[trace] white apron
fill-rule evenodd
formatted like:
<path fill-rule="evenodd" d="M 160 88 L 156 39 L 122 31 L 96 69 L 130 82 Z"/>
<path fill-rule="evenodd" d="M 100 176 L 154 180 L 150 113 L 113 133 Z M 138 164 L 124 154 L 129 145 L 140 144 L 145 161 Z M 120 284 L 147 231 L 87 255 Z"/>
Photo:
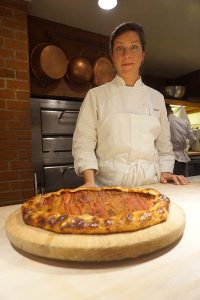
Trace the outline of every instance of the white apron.
<path fill-rule="evenodd" d="M 102 186 L 128 186 L 132 187 L 159 182 L 160 174 L 158 164 L 158 155 L 154 143 L 160 131 L 160 124 L 158 120 L 154 115 L 153 108 L 150 97 L 150 93 L 148 93 L 147 87 L 143 85 L 139 87 L 131 88 L 125 86 L 111 87 L 111 103 L 112 111 L 103 122 L 98 129 L 98 142 L 96 152 L 99 164 L 99 172 L 95 178 L 96 184 Z M 125 110 L 127 97 L 132 100 L 133 105 L 144 105 L 144 109 L 147 109 L 146 114 L 135 114 Z M 124 103 L 124 106 L 120 110 L 116 103 Z M 134 99 L 137 99 L 137 103 L 134 103 Z"/>

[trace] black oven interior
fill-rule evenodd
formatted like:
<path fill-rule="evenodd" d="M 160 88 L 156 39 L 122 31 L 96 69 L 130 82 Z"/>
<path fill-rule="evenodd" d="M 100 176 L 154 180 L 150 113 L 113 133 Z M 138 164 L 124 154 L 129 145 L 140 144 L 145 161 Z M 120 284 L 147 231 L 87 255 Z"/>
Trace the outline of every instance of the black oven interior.
<path fill-rule="evenodd" d="M 63 188 L 72 188 L 77 187 L 83 184 L 83 179 L 75 174 L 74 169 L 74 164 L 72 154 L 72 139 L 78 115 L 82 101 L 83 100 L 75 98 L 55 99 L 31 98 L 32 135 L 32 151 L 34 175 L 35 190 L 35 194 L 53 191 Z"/>

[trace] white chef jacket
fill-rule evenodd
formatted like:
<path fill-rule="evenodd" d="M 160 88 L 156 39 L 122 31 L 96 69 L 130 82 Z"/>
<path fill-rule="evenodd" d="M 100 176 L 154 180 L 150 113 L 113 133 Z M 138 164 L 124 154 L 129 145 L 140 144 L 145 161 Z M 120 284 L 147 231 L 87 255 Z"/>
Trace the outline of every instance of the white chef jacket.
<path fill-rule="evenodd" d="M 98 185 L 117 186 L 136 186 L 158 182 L 160 179 L 160 172 L 172 172 L 174 164 L 174 156 L 172 146 L 170 140 L 170 131 L 163 96 L 157 91 L 143 84 L 140 77 L 133 87 L 126 86 L 124 81 L 121 77 L 117 76 L 110 82 L 92 89 L 88 92 L 82 104 L 79 114 L 73 138 L 73 144 L 72 151 L 74 158 L 74 163 L 75 171 L 79 176 L 84 170 L 91 169 L 95 169 L 95 180 Z"/>
<path fill-rule="evenodd" d="M 176 115 L 170 114 L 169 117 L 170 128 L 171 134 L 171 140 L 175 157 L 176 160 L 180 162 L 187 162 L 191 160 L 185 151 L 185 150 L 187 146 L 187 140 L 189 141 L 190 145 L 194 144 L 196 140 L 196 138 L 187 120 L 174 116 Z"/>

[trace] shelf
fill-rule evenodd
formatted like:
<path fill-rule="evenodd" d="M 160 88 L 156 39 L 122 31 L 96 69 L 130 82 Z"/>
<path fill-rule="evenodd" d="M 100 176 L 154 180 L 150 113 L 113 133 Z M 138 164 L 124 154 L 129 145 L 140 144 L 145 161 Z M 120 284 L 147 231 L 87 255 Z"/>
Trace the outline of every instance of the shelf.
<path fill-rule="evenodd" d="M 167 104 L 176 105 L 181 105 L 186 107 L 186 110 L 187 114 L 199 113 L 200 111 L 200 101 L 191 101 L 179 99 L 175 100 L 176 99 L 165 99 L 165 101 Z"/>
<path fill-rule="evenodd" d="M 179 105 L 192 107 L 199 108 L 200 111 L 200 101 L 193 101 L 178 99 L 165 99 L 165 102 L 172 105 Z"/>

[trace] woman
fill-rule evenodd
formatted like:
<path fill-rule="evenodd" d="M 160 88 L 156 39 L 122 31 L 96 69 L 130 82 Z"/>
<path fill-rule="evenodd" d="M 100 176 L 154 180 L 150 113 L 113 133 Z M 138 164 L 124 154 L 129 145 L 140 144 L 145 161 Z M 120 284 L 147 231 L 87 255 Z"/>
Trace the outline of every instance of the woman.
<path fill-rule="evenodd" d="M 116 77 L 110 82 L 98 87 L 91 89 L 87 94 L 82 104 L 73 138 L 73 151 L 75 170 L 78 175 L 83 176 L 85 182 L 84 186 L 89 187 L 97 185 L 102 186 L 139 186 L 158 182 L 165 183 L 172 181 L 178 184 L 185 184 L 189 181 L 183 176 L 177 176 L 172 174 L 174 163 L 174 156 L 170 139 L 170 133 L 163 96 L 157 91 L 143 84 L 139 72 L 145 56 L 145 42 L 143 30 L 140 25 L 133 23 L 125 23 L 118 26 L 111 35 L 110 42 L 110 48 L 112 60 L 116 70 Z"/>

